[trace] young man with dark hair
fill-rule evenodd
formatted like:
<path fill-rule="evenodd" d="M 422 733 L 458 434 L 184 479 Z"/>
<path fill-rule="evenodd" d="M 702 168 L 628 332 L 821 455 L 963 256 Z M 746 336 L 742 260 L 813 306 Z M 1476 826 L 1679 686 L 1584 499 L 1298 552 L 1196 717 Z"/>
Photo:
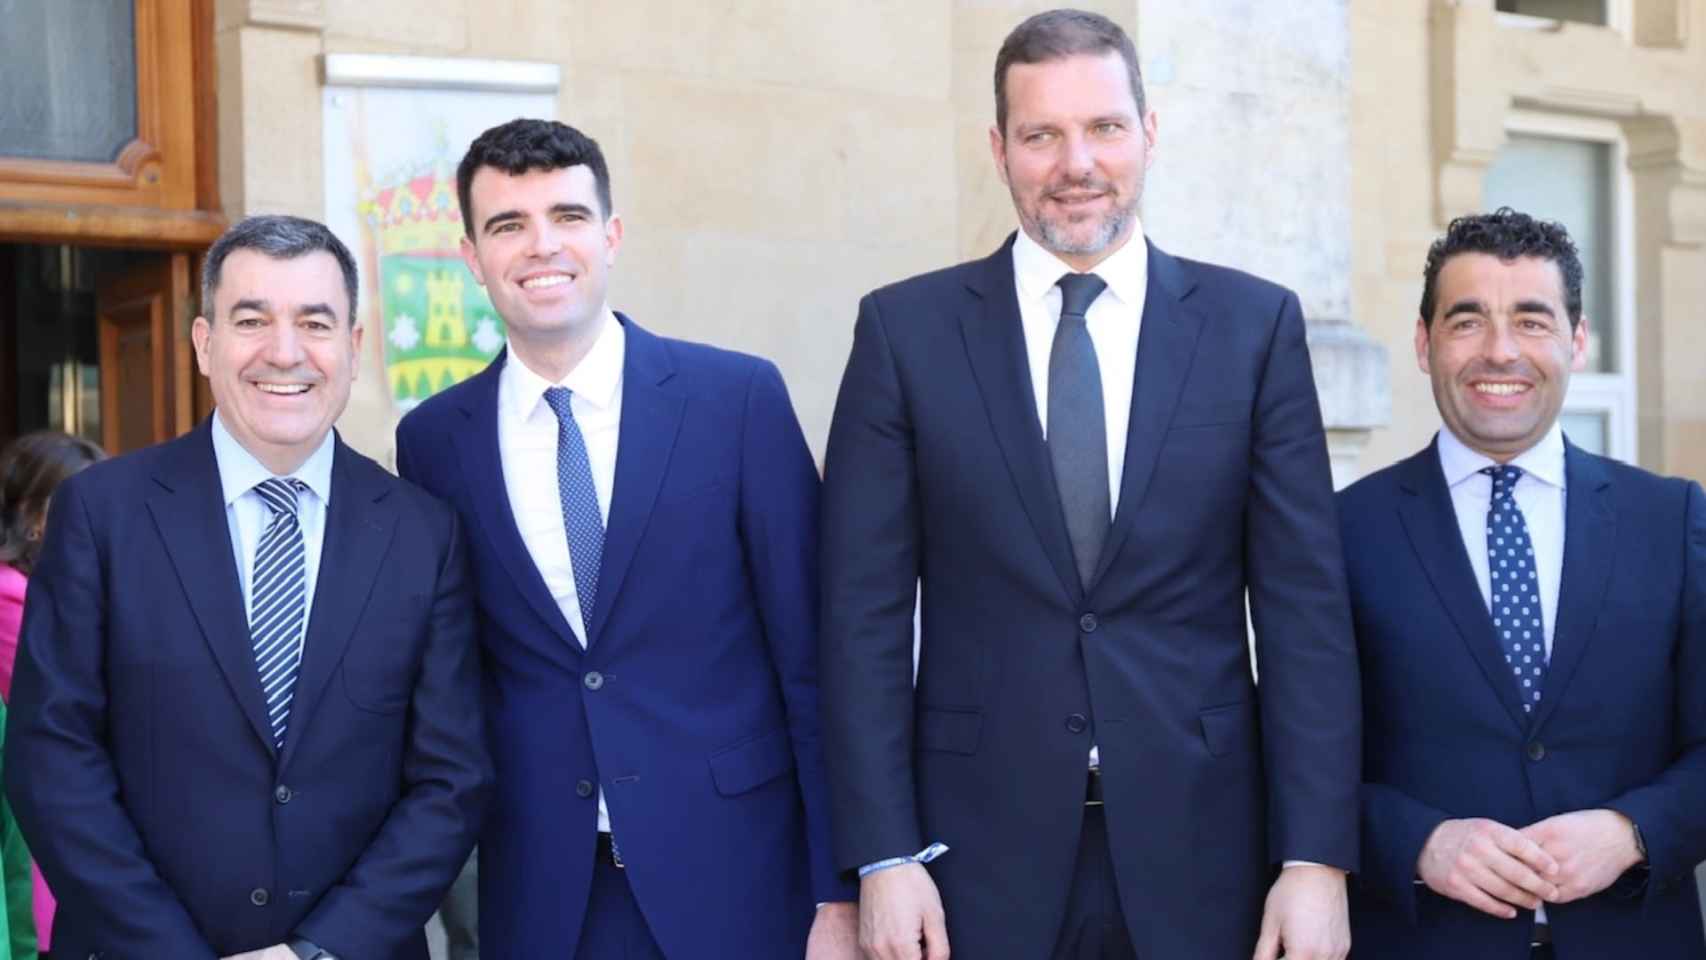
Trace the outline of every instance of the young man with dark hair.
<path fill-rule="evenodd" d="M 1706 857 L 1706 498 L 1698 484 L 1665 478 L 1583 451 L 1568 440 L 1557 422 L 1572 373 L 1586 366 L 1587 335 L 1577 251 L 1562 226 L 1505 209 L 1455 220 L 1429 251 L 1414 341 L 1418 365 L 1430 378 L 1444 428 L 1425 450 L 1354 485 L 1340 495 L 1342 531 L 1364 686 L 1365 763 L 1361 822 L 1364 868 L 1352 890 L 1353 935 L 1360 953 L 1389 960 L 1436 958 L 1640 957 L 1644 960 L 1700 960 L 1706 950 L 1692 868 Z"/>
<path fill-rule="evenodd" d="M 840 865 L 861 873 L 861 942 L 877 960 L 954 956 L 1117 960 L 1182 957 L 1335 960 L 1348 949 L 1344 872 L 1357 866 L 1358 688 L 1326 448 L 1297 297 L 1276 285 L 1231 270 L 1173 257 L 1144 242 L 1138 204 L 1157 136 L 1128 36 L 1104 16 L 1059 9 L 1022 22 L 997 55 L 991 155 L 1011 194 L 1021 230 L 992 256 L 878 289 L 862 301 L 826 458 L 823 625 L 826 728 Z M 913 686 L 913 597 L 921 589 L 921 657 Z M 1252 675 L 1245 598 L 1253 617 L 1260 686 Z"/>
<path fill-rule="evenodd" d="M 571 957 L 580 960 L 788 957 L 853 960 L 856 912 L 832 862 L 819 716 L 815 610 L 818 477 L 777 368 L 761 359 L 653 335 L 607 305 L 607 283 L 624 235 L 597 143 L 561 123 L 518 119 L 481 134 L 459 167 L 467 262 L 507 325 L 509 346 L 487 370 L 412 410 L 397 430 L 399 470 L 452 503 L 469 527 L 488 672 L 486 704 L 497 771 L 497 813 L 481 844 L 481 951 L 496 958 Z"/>

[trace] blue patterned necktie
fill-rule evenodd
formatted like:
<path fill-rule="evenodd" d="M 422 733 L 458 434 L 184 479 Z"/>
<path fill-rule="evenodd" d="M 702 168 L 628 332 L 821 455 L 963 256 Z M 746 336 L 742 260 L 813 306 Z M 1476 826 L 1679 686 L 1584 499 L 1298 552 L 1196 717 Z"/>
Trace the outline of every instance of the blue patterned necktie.
<path fill-rule="evenodd" d="M 272 514 L 256 549 L 251 583 L 250 626 L 253 648 L 275 746 L 283 748 L 295 683 L 300 666 L 306 606 L 306 579 L 305 546 L 298 515 L 298 494 L 307 487 L 298 480 L 272 478 L 257 485 L 254 489 Z"/>
<path fill-rule="evenodd" d="M 572 390 L 560 386 L 546 389 L 544 397 L 558 419 L 557 479 L 578 600 L 584 629 L 590 631 L 604 541 L 604 527 L 585 442 L 571 409 Z M 582 640 L 590 643 L 589 635 Z"/>
<path fill-rule="evenodd" d="M 1107 285 L 1095 274 L 1066 273 L 1056 282 L 1062 292 L 1062 306 L 1052 342 L 1048 368 L 1047 445 L 1081 584 L 1088 592 L 1111 524 L 1111 500 L 1103 391 L 1097 355 L 1087 327 L 1087 311 Z"/>
<path fill-rule="evenodd" d="M 1523 471 L 1515 466 L 1503 465 L 1480 469 L 1493 480 L 1487 520 L 1487 538 L 1492 618 L 1506 661 L 1518 683 L 1524 711 L 1529 713 L 1540 700 L 1546 665 L 1543 625 L 1534 552 L 1525 519 L 1512 494 Z"/>

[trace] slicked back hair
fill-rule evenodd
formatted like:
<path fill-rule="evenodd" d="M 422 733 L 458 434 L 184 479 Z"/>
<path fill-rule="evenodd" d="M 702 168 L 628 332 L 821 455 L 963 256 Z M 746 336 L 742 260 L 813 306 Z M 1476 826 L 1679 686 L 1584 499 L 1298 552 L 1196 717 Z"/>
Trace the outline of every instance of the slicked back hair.
<path fill-rule="evenodd" d="M 1008 113 L 1006 78 L 1012 64 L 1033 64 L 1057 61 L 1079 55 L 1099 55 L 1118 51 L 1126 66 L 1132 95 L 1140 122 L 1146 111 L 1146 99 L 1136 50 L 1130 37 L 1117 23 L 1097 13 L 1073 9 L 1056 9 L 1034 15 L 1021 23 L 1008 34 L 997 55 L 994 71 L 994 86 L 997 126 L 1004 138 Z"/>
<path fill-rule="evenodd" d="M 1501 207 L 1494 212 L 1460 216 L 1450 223 L 1445 234 L 1431 245 L 1427 255 L 1420 312 L 1425 327 L 1430 328 L 1436 306 L 1438 274 L 1452 256 L 1469 253 L 1489 254 L 1507 262 L 1530 256 L 1555 263 L 1562 277 L 1566 310 L 1573 331 L 1581 321 L 1583 269 L 1576 246 L 1563 226 L 1557 222 L 1541 220 L 1508 207 Z"/>
<path fill-rule="evenodd" d="M 481 167 L 490 167 L 511 176 L 518 176 L 533 171 L 548 171 L 582 165 L 587 166 L 593 174 L 602 217 L 608 218 L 612 211 L 610 175 L 606 161 L 597 142 L 574 128 L 560 122 L 525 118 L 519 118 L 487 130 L 474 140 L 460 162 L 457 173 L 458 199 L 467 236 L 472 239 L 475 234 L 471 204 L 471 183 Z"/>
<path fill-rule="evenodd" d="M 329 228 L 319 222 L 289 215 L 260 215 L 246 218 L 230 228 L 215 241 L 205 257 L 201 287 L 202 315 L 215 322 L 215 295 L 219 286 L 224 263 L 231 254 L 239 250 L 254 250 L 274 259 L 294 259 L 318 251 L 330 253 L 340 268 L 349 304 L 348 322 L 353 326 L 355 322 L 359 282 L 355 260 L 348 249 Z"/>

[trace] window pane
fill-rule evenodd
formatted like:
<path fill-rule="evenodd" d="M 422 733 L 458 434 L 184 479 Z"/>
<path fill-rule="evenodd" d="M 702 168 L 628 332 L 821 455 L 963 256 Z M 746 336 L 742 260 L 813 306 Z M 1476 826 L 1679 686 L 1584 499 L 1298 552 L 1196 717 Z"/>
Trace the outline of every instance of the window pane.
<path fill-rule="evenodd" d="M 1559 421 L 1564 433 L 1573 444 L 1589 452 L 1601 455 L 1608 455 L 1608 418 L 1604 412 L 1577 412 L 1563 411 L 1560 416 Z"/>
<path fill-rule="evenodd" d="M 134 3 L 124 0 L 0 0 L 0 109 L 0 154 L 13 157 L 110 163 L 137 134 L 137 117 Z"/>
<path fill-rule="evenodd" d="M 1496 10 L 1500 12 L 1601 25 L 1608 23 L 1607 0 L 1497 0 Z"/>
<path fill-rule="evenodd" d="M 1577 246 L 1584 269 L 1583 309 L 1590 322 L 1589 372 L 1618 372 L 1621 361 L 1616 355 L 1618 321 L 1614 306 L 1617 302 L 1614 278 L 1615 235 L 1610 144 L 1522 134 L 1512 134 L 1485 177 L 1484 198 L 1487 209 L 1507 206 L 1538 217 L 1563 223 Z"/>

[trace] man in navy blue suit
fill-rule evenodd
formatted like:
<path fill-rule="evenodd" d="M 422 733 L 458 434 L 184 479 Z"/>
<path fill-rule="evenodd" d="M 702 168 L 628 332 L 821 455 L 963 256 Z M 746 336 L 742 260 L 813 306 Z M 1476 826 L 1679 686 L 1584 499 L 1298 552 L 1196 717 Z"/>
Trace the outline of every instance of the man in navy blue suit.
<path fill-rule="evenodd" d="M 1132 958 L 1337 959 L 1347 950 L 1344 871 L 1355 868 L 1359 697 L 1327 454 L 1297 297 L 1285 289 L 1236 271 L 1173 257 L 1145 242 L 1137 210 L 1156 135 L 1129 36 L 1101 15 L 1059 9 L 1026 20 L 1009 35 L 996 59 L 992 153 L 1022 229 L 990 257 L 884 287 L 863 299 L 830 434 L 824 487 L 824 701 L 840 866 L 861 873 L 861 942 L 879 960 L 946 957 L 1105 960 Z M 921 583 L 921 657 L 913 684 L 913 606 Z M 1260 684 L 1252 677 L 1245 599 L 1253 617 Z"/>
<path fill-rule="evenodd" d="M 496 813 L 481 845 L 481 951 L 498 958 L 573 957 L 585 960 L 852 956 L 855 909 L 832 864 L 819 717 L 815 606 L 817 475 L 777 368 L 763 360 L 653 335 L 607 306 L 605 287 L 624 235 L 597 143 L 559 122 L 517 120 L 485 132 L 471 145 L 458 170 L 465 259 L 507 325 L 509 347 L 486 371 L 420 405 L 398 427 L 399 470 L 452 503 L 469 527 L 486 664 L 486 704 L 497 775 Z"/>
<path fill-rule="evenodd" d="M 1661 477 L 1584 451 L 1568 441 L 1557 422 L 1572 373 L 1586 366 L 1588 325 L 1582 314 L 1582 265 L 1563 227 L 1505 209 L 1455 220 L 1429 251 L 1414 344 L 1419 364 L 1429 376 L 1444 426 L 1428 448 L 1346 489 L 1339 501 L 1364 688 L 1365 767 L 1361 819 L 1364 869 L 1352 891 L 1353 936 L 1359 955 L 1386 960 L 1640 957 L 1644 960 L 1699 960 L 1706 952 L 1693 869 L 1706 855 L 1706 501 L 1699 484 Z"/>
<path fill-rule="evenodd" d="M 58 903 L 53 953 L 72 957 L 277 960 L 427 960 L 424 925 L 473 845 L 487 806 L 491 775 L 481 721 L 473 597 L 457 520 L 444 505 L 343 445 L 331 427 L 347 401 L 359 354 L 356 266 L 347 248 L 323 225 L 291 217 L 256 217 L 235 225 L 210 249 L 203 272 L 203 308 L 190 333 L 216 404 L 214 416 L 181 438 L 96 465 L 67 481 L 55 495 L 42 555 L 27 598 L 6 748 L 7 794 Z"/>

